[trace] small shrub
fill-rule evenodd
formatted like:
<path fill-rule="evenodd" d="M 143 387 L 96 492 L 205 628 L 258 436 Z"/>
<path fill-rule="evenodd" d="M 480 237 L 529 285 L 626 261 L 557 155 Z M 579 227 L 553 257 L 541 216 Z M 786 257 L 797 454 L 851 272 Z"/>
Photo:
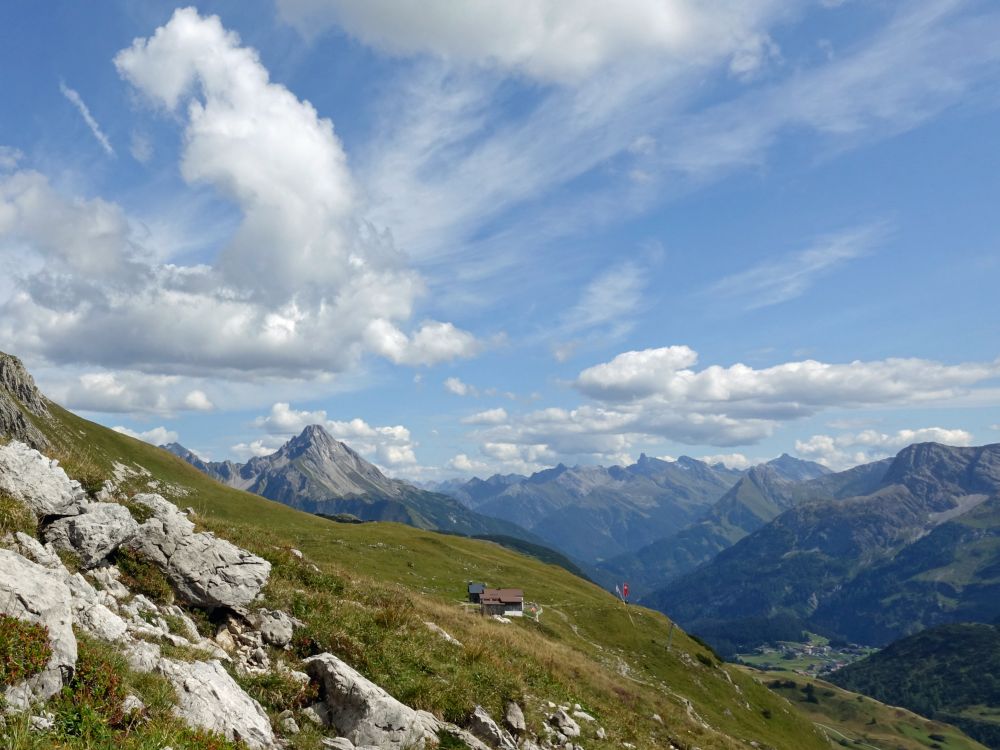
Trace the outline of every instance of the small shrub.
<path fill-rule="evenodd" d="M 143 594 L 153 601 L 160 603 L 171 603 L 173 599 L 173 590 L 165 575 L 156 564 L 134 551 L 126 548 L 120 548 L 116 554 L 115 561 L 121 573 L 121 582 L 134 592 Z"/>
<path fill-rule="evenodd" d="M 707 667 L 713 668 L 716 665 L 712 658 L 708 655 L 704 653 L 700 652 L 696 652 L 695 656 L 697 660 Z"/>
<path fill-rule="evenodd" d="M 44 626 L 24 621 L 4 614 L 0 614 L 0 685 L 7 686 L 16 684 L 39 673 L 44 669 L 52 655 L 52 650 L 48 638 L 48 631 Z"/>
<path fill-rule="evenodd" d="M 772 712 L 769 708 L 765 708 L 762 710 L 762 714 L 765 719 L 770 720 L 772 717 Z"/>
<path fill-rule="evenodd" d="M 129 500 L 124 500 L 119 503 L 125 507 L 136 522 L 141 524 L 153 517 L 153 510 L 145 505 Z"/>

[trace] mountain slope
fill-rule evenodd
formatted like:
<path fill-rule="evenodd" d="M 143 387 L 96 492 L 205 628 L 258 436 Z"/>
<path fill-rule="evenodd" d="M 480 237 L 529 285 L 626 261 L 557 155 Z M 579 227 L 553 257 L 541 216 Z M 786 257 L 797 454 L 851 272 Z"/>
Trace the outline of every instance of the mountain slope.
<path fill-rule="evenodd" d="M 698 516 L 736 481 L 741 473 L 685 457 L 669 462 L 641 455 L 637 463 L 627 467 L 580 466 L 572 468 L 560 465 L 525 478 L 496 476 L 486 480 L 473 479 L 452 493 L 470 503 L 478 512 L 522 525 L 571 557 L 590 563 L 628 551 L 632 551 L 678 530 Z"/>
<path fill-rule="evenodd" d="M 1000 559 L 996 542 L 997 514 L 988 492 L 1000 492 L 1000 445 L 971 448 L 955 448 L 934 444 L 921 444 L 905 448 L 890 464 L 876 490 L 864 496 L 797 505 L 696 570 L 647 598 L 646 602 L 672 614 L 684 625 L 707 632 L 720 623 L 753 618 L 796 617 L 809 626 L 876 646 L 913 628 L 911 613 L 920 610 L 930 621 L 949 622 L 970 610 L 986 618 L 1000 613 Z M 981 540 L 974 554 L 966 542 Z M 952 545 L 937 545 L 938 539 L 953 539 Z M 902 596 L 904 584 L 910 586 L 910 596 Z"/>
<path fill-rule="evenodd" d="M 334 439 L 320 425 L 310 425 L 273 454 L 254 458 L 243 464 L 231 462 L 206 462 L 190 451 L 175 443 L 163 447 L 223 484 L 274 500 L 298 509 L 328 516 L 351 514 L 363 520 L 395 521 L 426 529 L 434 529 L 467 535 L 505 535 L 541 544 L 539 538 L 512 523 L 477 514 L 449 496 L 425 491 L 401 481 L 389 478 L 345 444 Z"/>
<path fill-rule="evenodd" d="M 883 650 L 833 673 L 830 681 L 845 688 L 870 695 L 884 702 L 907 707 L 924 715 L 957 725 L 973 737 L 993 748 L 1000 748 L 1000 631 L 993 625 L 961 623 L 935 627 L 892 643 Z"/>
<path fill-rule="evenodd" d="M 785 454 L 770 462 L 752 467 L 714 504 L 702 518 L 672 535 L 654 542 L 633 553 L 625 554 L 602 563 L 599 568 L 617 579 L 632 580 L 636 591 L 648 591 L 659 587 L 710 560 L 716 555 L 776 517 L 783 511 L 806 499 L 834 497 L 846 486 L 855 486 L 857 479 L 854 473 L 845 472 L 839 481 L 826 468 L 812 462 L 801 461 Z"/>
<path fill-rule="evenodd" d="M 581 704 L 608 732 L 602 740 L 586 727 L 588 750 L 617 748 L 627 741 L 640 750 L 674 746 L 721 750 L 767 746 L 780 750 L 819 750 L 829 746 L 812 725 L 739 670 L 716 663 L 703 647 L 677 629 L 667 650 L 668 621 L 662 615 L 636 606 L 627 610 L 608 593 L 562 570 L 487 543 L 391 523 L 338 524 L 221 484 L 171 454 L 92 423 L 51 404 L 48 417 L 30 419 L 43 432 L 66 471 L 94 490 L 116 474 L 120 493 L 155 490 L 194 510 L 197 524 L 266 558 L 273 566 L 263 605 L 292 613 L 306 623 L 296 640 L 297 653 L 310 648 L 330 649 L 400 700 L 448 719 L 465 721 L 477 703 L 499 717 L 508 699 L 522 699 L 529 727 L 540 734 L 545 700 Z M 542 606 L 539 623 L 528 618 L 508 624 L 466 614 L 460 605 L 468 579 L 524 587 L 528 598 Z M 435 622 L 465 644 L 460 648 L 443 640 L 424 623 Z M 55 747 L 41 735 L 33 735 L 34 748 Z M 128 747 L 137 747 L 143 728 L 138 727 Z M 82 740 L 71 748 L 93 747 Z M 294 653 L 281 656 L 294 665 Z"/>

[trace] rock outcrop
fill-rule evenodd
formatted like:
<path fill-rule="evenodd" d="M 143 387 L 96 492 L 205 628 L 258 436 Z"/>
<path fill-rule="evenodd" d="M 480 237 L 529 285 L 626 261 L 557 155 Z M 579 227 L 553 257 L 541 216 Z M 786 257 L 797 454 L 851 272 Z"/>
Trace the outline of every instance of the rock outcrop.
<path fill-rule="evenodd" d="M 268 579 L 271 567 L 269 562 L 207 532 L 195 533 L 193 523 L 173 505 L 158 495 L 142 494 L 134 497 L 132 501 L 143 505 L 153 512 L 153 516 L 140 527 L 130 547 L 161 567 L 181 596 L 192 605 L 207 607 L 242 607 L 248 604 L 258 595 Z"/>
<path fill-rule="evenodd" d="M 178 700 L 175 713 L 186 722 L 218 733 L 233 741 L 241 741 L 253 750 L 264 750 L 274 746 L 275 740 L 269 718 L 260 705 L 246 694 L 218 662 L 183 662 L 170 659 L 160 659 L 157 669 L 174 687 Z"/>
<path fill-rule="evenodd" d="M 58 519 L 45 529 L 45 538 L 54 548 L 71 552 L 79 557 L 81 565 L 85 568 L 95 567 L 137 533 L 139 526 L 126 507 L 115 503 L 96 502 L 85 505 L 81 514 Z"/>
<path fill-rule="evenodd" d="M 73 620 L 70 590 L 57 574 L 9 550 L 0 549 L 0 613 L 47 628 L 51 656 L 43 671 L 21 683 L 8 687 L 3 696 L 7 705 L 17 710 L 23 710 L 35 701 L 45 700 L 55 695 L 72 676 L 77 656 L 77 644 L 72 628 Z"/>
<path fill-rule="evenodd" d="M 42 449 L 48 447 L 48 441 L 37 427 L 36 428 L 24 411 L 39 417 L 48 417 L 48 407 L 45 399 L 37 388 L 31 376 L 18 358 L 0 352 L 0 434 L 22 441 L 35 448 Z"/>
<path fill-rule="evenodd" d="M 431 715 L 416 711 L 400 702 L 334 655 L 323 653 L 305 660 L 306 671 L 319 685 L 329 724 L 356 746 L 369 745 L 390 749 L 414 748 L 436 743 L 437 722 Z"/>
<path fill-rule="evenodd" d="M 88 501 L 86 494 L 79 482 L 70 479 L 56 461 L 46 457 L 36 450 L 21 442 L 14 441 L 0 448 L 0 489 L 26 505 L 38 518 L 77 515 Z"/>

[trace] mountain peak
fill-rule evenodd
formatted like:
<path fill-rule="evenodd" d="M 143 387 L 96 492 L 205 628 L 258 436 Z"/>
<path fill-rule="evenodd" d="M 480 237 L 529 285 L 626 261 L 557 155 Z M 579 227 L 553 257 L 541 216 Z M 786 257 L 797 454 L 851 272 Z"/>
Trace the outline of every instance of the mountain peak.
<path fill-rule="evenodd" d="M 804 481 L 831 473 L 830 469 L 816 462 L 804 460 L 794 457 L 786 452 L 778 457 L 764 464 L 776 471 L 782 478 L 795 481 Z"/>

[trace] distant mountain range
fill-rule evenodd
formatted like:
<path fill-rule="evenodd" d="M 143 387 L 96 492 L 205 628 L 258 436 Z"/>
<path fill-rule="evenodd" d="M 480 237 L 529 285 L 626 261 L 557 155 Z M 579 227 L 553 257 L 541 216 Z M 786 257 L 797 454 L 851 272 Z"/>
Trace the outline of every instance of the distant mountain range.
<path fill-rule="evenodd" d="M 541 540 L 516 524 L 476 513 L 449 496 L 416 488 L 408 483 L 387 477 L 348 446 L 332 437 L 320 425 L 310 425 L 271 455 L 252 458 L 245 463 L 204 461 L 191 451 L 176 443 L 160 446 L 226 485 L 251 492 L 298 509 L 331 517 L 346 513 L 368 521 L 393 521 L 418 527 L 474 536 L 512 537 L 539 544 Z"/>
<path fill-rule="evenodd" d="M 960 448 L 929 443 L 908 446 L 894 458 L 790 486 L 772 483 L 755 496 L 773 503 L 795 504 L 703 565 L 641 600 L 667 613 L 716 644 L 731 645 L 743 628 L 760 632 L 760 621 L 773 620 L 785 627 L 790 617 L 809 629 L 873 645 L 882 645 L 898 637 L 937 624 L 964 620 L 986 622 L 1000 615 L 1000 445 Z"/>
<path fill-rule="evenodd" d="M 562 464 L 526 477 L 518 475 L 496 475 L 485 480 L 475 478 L 467 482 L 438 485 L 439 490 L 451 494 L 479 513 L 519 524 L 536 534 L 549 544 L 576 559 L 592 564 L 600 560 L 638 549 L 658 539 L 674 533 L 698 517 L 741 476 L 740 472 L 686 457 L 673 461 L 664 461 L 642 454 L 636 463 L 626 467 L 579 466 L 571 468 Z"/>

